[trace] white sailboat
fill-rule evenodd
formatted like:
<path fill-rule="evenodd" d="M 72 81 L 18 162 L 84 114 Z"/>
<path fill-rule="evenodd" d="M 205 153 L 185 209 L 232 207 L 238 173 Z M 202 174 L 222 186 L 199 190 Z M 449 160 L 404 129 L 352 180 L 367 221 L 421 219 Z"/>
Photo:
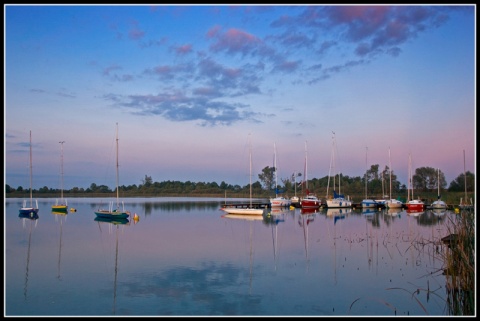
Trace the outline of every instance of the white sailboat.
<path fill-rule="evenodd" d="M 375 200 L 371 199 L 368 198 L 367 193 L 367 185 L 368 179 L 367 175 L 368 171 L 368 163 L 367 159 L 368 151 L 368 147 L 366 147 L 366 164 L 365 183 L 365 198 L 366 199 L 362 200 L 362 208 L 375 208 L 377 207 L 377 203 Z"/>
<path fill-rule="evenodd" d="M 61 196 L 60 200 L 56 199 L 56 203 L 52 207 L 52 211 L 57 212 L 67 212 L 68 207 L 66 199 L 64 199 L 63 192 L 63 177 L 64 173 L 63 168 L 63 145 L 66 141 L 60 141 L 61 147 Z"/>
<path fill-rule="evenodd" d="M 291 206 L 296 207 L 300 207 L 300 199 L 297 195 L 297 187 L 296 178 L 298 175 L 297 171 L 296 173 L 295 171 L 293 175 L 294 179 L 294 196 L 293 196 L 290 198 Z"/>
<path fill-rule="evenodd" d="M 117 122 L 116 135 L 116 206 L 115 208 L 113 202 L 109 203 L 109 209 L 99 209 L 94 212 L 99 217 L 110 219 L 127 219 L 131 213 L 128 211 L 126 211 L 122 202 L 122 209 L 120 209 L 119 202 L 119 193 L 118 170 L 119 166 L 118 161 L 118 124 Z"/>
<path fill-rule="evenodd" d="M 29 157 L 30 161 L 29 165 L 30 173 L 30 206 L 27 206 L 27 201 L 25 200 L 23 201 L 23 205 L 20 209 L 18 214 L 22 217 L 24 216 L 28 216 L 32 218 L 37 217 L 38 219 L 38 210 L 39 212 L 38 204 L 38 200 L 35 200 L 35 202 L 36 206 L 33 206 L 32 184 L 32 152 L 32 135 L 30 130 L 30 149 L 29 153 L 30 153 Z"/>
<path fill-rule="evenodd" d="M 304 209 L 316 209 L 320 208 L 321 204 L 321 200 L 313 193 L 310 193 L 309 189 L 308 188 L 308 172 L 307 163 L 308 165 L 307 156 L 307 143 L 305 140 L 305 161 L 304 174 L 305 192 L 305 196 L 301 199 L 300 204 L 301 208 Z"/>
<path fill-rule="evenodd" d="M 389 200 L 385 201 L 385 204 L 386 208 L 401 208 L 403 207 L 403 203 L 401 201 L 392 198 L 392 172 L 391 163 L 390 146 L 389 148 L 389 165 L 390 185 L 390 189 Z"/>
<path fill-rule="evenodd" d="M 291 200 L 282 196 L 278 195 L 278 172 L 276 154 L 276 146 L 274 142 L 274 165 L 275 185 L 275 196 L 274 198 L 270 198 L 270 206 L 273 207 L 289 207 L 291 204 Z"/>
<path fill-rule="evenodd" d="M 249 162 L 250 166 L 249 185 L 250 190 L 249 201 L 250 199 L 249 207 L 241 207 L 241 208 L 234 206 L 224 205 L 226 206 L 220 209 L 222 210 L 229 214 L 255 215 L 262 215 L 264 210 L 261 208 L 254 208 L 252 204 L 252 178 L 251 180 L 252 174 L 252 161 L 251 144 L 251 140 L 249 143 Z"/>
<path fill-rule="evenodd" d="M 441 201 L 440 190 L 440 179 L 439 170 L 437 167 L 437 189 L 438 187 L 437 196 L 437 200 L 432 203 L 432 208 L 435 209 L 446 209 L 447 205 L 446 204 L 442 199 Z"/>
<path fill-rule="evenodd" d="M 338 187 L 338 195 L 335 189 L 335 179 L 336 175 L 335 168 L 336 163 L 335 156 L 336 145 L 335 134 L 333 131 L 332 142 L 332 146 L 331 161 L 330 165 L 328 182 L 327 187 L 327 201 L 326 199 L 327 208 L 347 208 L 352 206 L 351 200 L 345 198 L 345 196 L 341 194 L 341 182 L 340 173 L 339 176 L 338 182 L 339 180 Z M 332 167 L 333 165 L 333 198 L 328 195 L 329 190 L 330 178 Z"/>

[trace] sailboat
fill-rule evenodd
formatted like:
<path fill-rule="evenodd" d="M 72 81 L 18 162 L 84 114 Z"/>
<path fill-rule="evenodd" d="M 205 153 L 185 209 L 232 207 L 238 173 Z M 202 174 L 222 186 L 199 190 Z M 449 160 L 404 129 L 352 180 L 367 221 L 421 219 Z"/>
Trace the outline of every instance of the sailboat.
<path fill-rule="evenodd" d="M 409 154 L 409 186 L 406 207 L 407 205 L 407 213 L 410 214 L 418 214 L 424 212 L 425 205 L 424 202 L 419 199 L 414 199 L 413 190 L 412 173 L 411 154 Z M 410 196 L 410 188 L 411 190 L 411 199 Z"/>
<path fill-rule="evenodd" d="M 391 163 L 390 146 L 389 148 L 389 166 L 390 186 L 390 191 L 389 200 L 385 201 L 385 206 L 388 208 L 401 208 L 403 207 L 403 203 L 401 201 L 392 198 L 392 172 Z"/>
<path fill-rule="evenodd" d="M 249 178 L 250 198 L 249 196 L 250 202 L 249 207 L 243 208 L 244 207 L 240 208 L 234 206 L 230 206 L 226 205 L 226 206 L 221 208 L 221 211 L 222 210 L 229 214 L 255 215 L 262 215 L 263 213 L 263 209 L 261 208 L 253 208 L 252 203 L 252 160 L 251 145 L 251 141 L 249 141 L 249 155 L 250 173 Z"/>
<path fill-rule="evenodd" d="M 367 159 L 368 151 L 368 147 L 366 147 L 366 164 L 365 183 L 365 198 L 366 199 L 362 200 L 362 208 L 375 208 L 377 207 L 377 203 L 376 201 L 372 199 L 368 199 L 367 194 L 367 185 L 368 179 L 367 175 L 368 171 L 368 163 Z"/>
<path fill-rule="evenodd" d="M 446 204 L 442 199 L 441 201 L 440 190 L 440 179 L 439 170 L 437 167 L 437 184 L 438 188 L 437 195 L 437 200 L 432 203 L 432 208 L 435 209 L 446 209 L 447 205 Z"/>
<path fill-rule="evenodd" d="M 291 200 L 286 198 L 283 196 L 279 196 L 278 193 L 278 172 L 276 156 L 276 146 L 274 142 L 274 165 L 275 185 L 275 197 L 270 199 L 270 203 L 271 207 L 289 207 L 291 204 Z"/>
<path fill-rule="evenodd" d="M 60 141 L 61 147 L 61 195 L 60 202 L 57 198 L 55 205 L 52 206 L 52 211 L 57 212 L 65 212 L 69 211 L 67 209 L 68 207 L 66 199 L 64 199 L 63 194 L 63 173 L 64 175 L 63 168 L 63 145 L 66 141 Z"/>
<path fill-rule="evenodd" d="M 297 187 L 296 178 L 298 174 L 296 173 L 298 172 L 294 172 L 294 196 L 293 196 L 290 198 L 291 206 L 296 207 L 301 207 L 300 203 L 300 199 L 297 195 Z"/>
<path fill-rule="evenodd" d="M 119 190 L 118 175 L 119 177 L 118 168 L 119 168 L 118 161 L 118 124 L 117 122 L 116 131 L 116 207 L 114 208 L 113 201 L 109 203 L 109 209 L 99 209 L 94 212 L 99 217 L 110 219 L 124 219 L 129 218 L 130 212 L 125 210 L 123 205 L 121 210 L 119 204 Z"/>
<path fill-rule="evenodd" d="M 309 191 L 308 188 L 308 179 L 307 172 L 308 174 L 307 163 L 307 143 L 305 140 L 305 165 L 304 170 L 305 196 L 300 200 L 300 205 L 302 209 L 318 209 L 321 205 L 321 200 L 317 198 L 317 196 Z"/>
<path fill-rule="evenodd" d="M 37 216 L 38 219 L 38 210 L 39 212 L 38 204 L 38 200 L 35 200 L 36 205 L 35 207 L 33 206 L 32 185 L 32 135 L 30 130 L 30 153 L 29 155 L 30 163 L 29 167 L 30 171 L 30 206 L 27 206 L 27 202 L 25 199 L 23 202 L 23 206 L 20 208 L 19 213 L 22 217 L 25 216 L 29 216 L 32 218 Z"/>
<path fill-rule="evenodd" d="M 339 189 L 337 194 L 335 190 L 335 175 L 336 177 L 335 168 L 335 155 L 336 145 L 335 134 L 333 131 L 332 144 L 332 148 L 331 159 L 327 189 L 327 198 L 326 202 L 327 204 L 327 208 L 340 208 L 347 207 L 347 208 L 352 206 L 352 202 L 344 197 L 341 193 L 340 184 L 341 184 L 340 173 L 339 176 L 339 183 L 338 185 Z M 333 198 L 329 197 L 328 194 L 330 179 L 330 174 L 332 167 L 333 164 L 334 177 L 333 184 Z"/>

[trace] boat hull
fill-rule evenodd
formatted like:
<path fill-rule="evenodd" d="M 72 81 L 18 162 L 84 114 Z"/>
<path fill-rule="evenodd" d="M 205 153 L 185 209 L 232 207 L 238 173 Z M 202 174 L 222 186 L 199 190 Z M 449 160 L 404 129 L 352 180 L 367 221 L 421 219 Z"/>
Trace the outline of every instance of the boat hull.
<path fill-rule="evenodd" d="M 331 199 L 327 200 L 327 208 L 347 208 L 352 206 L 352 202 L 348 200 L 341 198 L 337 198 L 335 199 Z"/>
<path fill-rule="evenodd" d="M 128 212 L 116 211 L 98 210 L 100 211 L 95 211 L 95 215 L 96 213 L 97 217 L 111 219 L 126 219 L 129 217 L 129 213 Z"/>
<path fill-rule="evenodd" d="M 52 207 L 52 211 L 57 212 L 68 212 L 68 206 L 66 205 L 53 205 Z"/>
<path fill-rule="evenodd" d="M 363 200 L 361 204 L 362 206 L 362 208 L 376 208 L 378 204 L 373 200 L 369 199 L 364 199 L 366 200 Z"/>
<path fill-rule="evenodd" d="M 425 207 L 425 205 L 422 201 L 416 200 L 412 200 L 407 203 L 407 209 L 411 211 L 424 211 Z"/>
<path fill-rule="evenodd" d="M 34 209 L 33 211 L 24 211 L 20 210 L 19 217 L 22 218 L 26 218 L 31 220 L 35 220 L 39 218 L 38 213 L 38 209 Z"/>
<path fill-rule="evenodd" d="M 262 215 L 264 211 L 263 209 L 249 208 L 240 208 L 230 207 L 226 207 L 221 209 L 228 214 L 232 214 L 251 215 Z"/>
<path fill-rule="evenodd" d="M 291 204 L 291 200 L 281 197 L 276 197 L 278 198 L 274 198 L 270 199 L 270 206 L 273 207 L 289 207 Z"/>
<path fill-rule="evenodd" d="M 403 203 L 400 201 L 394 199 L 390 199 L 390 200 L 385 201 L 385 206 L 388 208 L 401 208 L 403 207 Z"/>
<path fill-rule="evenodd" d="M 312 195 L 308 195 L 300 201 L 300 204 L 301 208 L 307 208 L 312 209 L 319 208 L 321 205 L 321 200 L 316 197 L 317 196 Z"/>
<path fill-rule="evenodd" d="M 20 215 L 30 215 L 34 216 L 34 215 L 38 214 L 39 209 L 37 208 L 28 207 L 24 207 L 20 209 L 19 212 Z"/>

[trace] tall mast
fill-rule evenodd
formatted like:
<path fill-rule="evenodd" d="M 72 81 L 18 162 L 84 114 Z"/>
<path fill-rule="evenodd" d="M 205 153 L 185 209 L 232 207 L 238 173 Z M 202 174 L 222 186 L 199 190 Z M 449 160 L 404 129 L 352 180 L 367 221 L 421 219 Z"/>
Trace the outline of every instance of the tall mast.
<path fill-rule="evenodd" d="M 390 182 L 390 201 L 392 198 L 392 174 L 391 165 L 391 161 L 390 146 L 389 149 L 389 166 Z"/>
<path fill-rule="evenodd" d="M 65 142 L 66 141 L 62 141 L 58 142 L 61 144 L 61 198 L 63 201 L 63 177 L 64 173 L 63 168 L 63 145 Z"/>
<path fill-rule="evenodd" d="M 409 177 L 409 181 L 410 185 L 409 183 L 411 190 L 411 200 L 413 200 L 414 199 L 413 190 L 412 172 L 411 156 L 410 152 L 409 155 L 409 174 L 408 172 Z"/>
<path fill-rule="evenodd" d="M 277 187 L 278 183 L 277 170 L 276 153 L 276 145 L 274 141 L 274 167 L 275 183 L 275 195 L 277 198 Z"/>
<path fill-rule="evenodd" d="M 249 177 L 250 193 L 250 207 L 252 207 L 252 163 L 251 146 L 251 137 L 249 140 L 249 157 L 250 173 Z"/>
<path fill-rule="evenodd" d="M 368 147 L 366 147 L 366 165 L 365 180 L 365 199 L 367 199 L 367 176 L 368 166 L 367 157 L 368 151 Z"/>
<path fill-rule="evenodd" d="M 307 166 L 307 141 L 305 141 L 305 164 L 304 168 L 305 180 L 306 193 L 307 195 L 309 194 L 308 187 L 308 179 L 307 175 L 308 171 Z"/>
<path fill-rule="evenodd" d="M 116 124 L 116 188 L 117 206 L 118 209 L 119 205 L 119 190 L 118 185 L 119 187 L 119 177 L 118 179 L 119 174 L 119 170 L 118 155 L 118 121 Z"/>
<path fill-rule="evenodd" d="M 32 197 L 33 199 L 32 188 L 32 142 L 31 129 L 30 132 L 30 164 L 29 168 L 30 166 L 30 207 L 34 208 L 33 207 L 33 202 Z"/>
<path fill-rule="evenodd" d="M 440 198 L 440 183 L 439 168 L 437 168 L 437 187 L 438 185 L 437 197 L 438 201 Z"/>
<path fill-rule="evenodd" d="M 467 204 L 467 184 L 465 164 L 465 150 L 463 150 L 464 166 L 464 178 L 465 194 L 465 204 Z"/>

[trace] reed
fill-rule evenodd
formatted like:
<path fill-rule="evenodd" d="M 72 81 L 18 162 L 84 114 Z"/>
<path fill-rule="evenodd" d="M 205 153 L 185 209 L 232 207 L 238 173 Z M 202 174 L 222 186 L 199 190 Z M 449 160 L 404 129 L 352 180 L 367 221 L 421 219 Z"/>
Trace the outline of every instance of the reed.
<path fill-rule="evenodd" d="M 475 210 L 461 210 L 453 220 L 449 221 L 448 228 L 450 234 L 442 239 L 443 243 L 448 245 L 444 247 L 444 273 L 446 277 L 447 305 L 449 315 L 462 316 L 471 315 L 475 314 Z"/>

